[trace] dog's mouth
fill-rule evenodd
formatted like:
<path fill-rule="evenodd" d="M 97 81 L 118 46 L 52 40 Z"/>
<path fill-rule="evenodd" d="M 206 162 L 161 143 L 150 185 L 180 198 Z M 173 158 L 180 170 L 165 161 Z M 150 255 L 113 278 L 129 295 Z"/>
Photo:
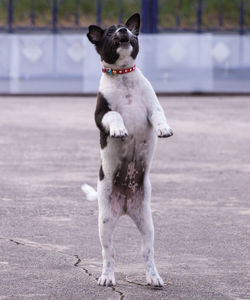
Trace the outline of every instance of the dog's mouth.
<path fill-rule="evenodd" d="M 130 44 L 130 40 L 128 34 L 122 34 L 118 37 L 119 39 L 119 46 L 125 47 L 129 45 Z"/>
<path fill-rule="evenodd" d="M 126 33 L 119 33 L 114 36 L 114 45 L 117 47 L 125 48 L 129 48 L 129 47 L 131 44 L 130 38 L 128 34 Z"/>
<path fill-rule="evenodd" d="M 127 47 L 130 45 L 130 40 L 127 36 L 125 37 L 120 38 L 119 42 L 119 46 L 126 48 Z"/>
<path fill-rule="evenodd" d="M 120 43 L 128 43 L 129 42 L 129 38 L 126 36 L 121 38 L 120 39 Z"/>

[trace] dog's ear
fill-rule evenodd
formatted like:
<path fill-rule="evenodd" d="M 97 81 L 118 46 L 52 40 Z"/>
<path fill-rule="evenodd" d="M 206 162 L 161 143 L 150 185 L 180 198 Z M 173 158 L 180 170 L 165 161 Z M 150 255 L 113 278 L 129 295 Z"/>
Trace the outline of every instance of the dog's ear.
<path fill-rule="evenodd" d="M 96 25 L 90 25 L 88 29 L 89 29 L 89 33 L 88 31 L 87 36 L 90 42 L 96 45 L 102 38 L 104 33 L 104 30 L 100 27 Z"/>
<path fill-rule="evenodd" d="M 126 27 L 136 35 L 139 35 L 140 25 L 140 14 L 138 13 L 136 13 L 130 17 L 127 21 L 125 25 L 126 25 Z"/>

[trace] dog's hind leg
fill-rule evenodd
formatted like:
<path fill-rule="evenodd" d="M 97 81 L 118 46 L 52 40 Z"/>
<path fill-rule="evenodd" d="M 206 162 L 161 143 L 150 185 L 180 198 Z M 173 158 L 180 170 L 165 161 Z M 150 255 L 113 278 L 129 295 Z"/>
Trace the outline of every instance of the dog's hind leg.
<path fill-rule="evenodd" d="M 142 248 L 143 258 L 145 259 L 146 267 L 146 278 L 147 284 L 160 287 L 164 285 L 163 281 L 158 272 L 154 262 L 154 228 L 150 204 L 151 192 L 151 185 L 149 179 L 146 179 L 144 186 L 144 195 L 139 208 L 131 210 L 129 213 L 130 217 L 133 219 L 139 230 L 141 234 L 142 238 Z"/>
<path fill-rule="evenodd" d="M 112 243 L 112 234 L 116 224 L 119 218 L 120 214 L 114 211 L 111 206 L 110 198 L 110 194 L 107 190 L 107 186 L 99 186 L 98 191 L 99 215 L 98 221 L 99 225 L 99 235 L 102 248 L 103 264 L 102 274 L 98 280 L 98 284 L 104 286 L 111 286 L 115 285 L 114 267 L 115 263 L 114 255 L 114 251 Z"/>

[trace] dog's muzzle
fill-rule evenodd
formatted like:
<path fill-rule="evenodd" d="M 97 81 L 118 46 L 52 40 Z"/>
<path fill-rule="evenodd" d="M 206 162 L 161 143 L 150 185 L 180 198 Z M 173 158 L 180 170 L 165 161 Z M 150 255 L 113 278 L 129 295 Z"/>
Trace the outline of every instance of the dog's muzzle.
<path fill-rule="evenodd" d="M 128 30 L 124 27 L 120 28 L 117 32 L 117 36 L 118 40 L 120 46 L 125 47 L 129 46 L 130 44 L 130 38 Z"/>

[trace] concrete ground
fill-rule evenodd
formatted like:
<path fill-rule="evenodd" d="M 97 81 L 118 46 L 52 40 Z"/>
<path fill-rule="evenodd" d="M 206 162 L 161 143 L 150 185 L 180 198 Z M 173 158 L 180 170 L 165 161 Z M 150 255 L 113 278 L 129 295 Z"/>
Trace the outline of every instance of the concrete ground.
<path fill-rule="evenodd" d="M 80 188 L 82 183 L 96 184 L 99 165 L 98 133 L 93 118 L 95 98 L 0 98 L 0 299 L 182 299 L 250 299 L 250 99 L 246 97 L 169 97 L 160 99 L 175 133 L 170 139 L 160 139 L 152 168 L 151 177 L 153 189 L 152 208 L 155 225 L 155 253 L 157 266 L 166 284 L 163 289 L 151 288 L 145 285 L 144 266 L 140 251 L 140 236 L 132 221 L 126 217 L 121 218 L 114 235 L 114 243 L 116 250 L 116 274 L 117 284 L 115 288 L 99 287 L 96 282 L 101 270 L 101 250 L 98 238 L 97 217 L 97 203 L 85 200 Z"/>

